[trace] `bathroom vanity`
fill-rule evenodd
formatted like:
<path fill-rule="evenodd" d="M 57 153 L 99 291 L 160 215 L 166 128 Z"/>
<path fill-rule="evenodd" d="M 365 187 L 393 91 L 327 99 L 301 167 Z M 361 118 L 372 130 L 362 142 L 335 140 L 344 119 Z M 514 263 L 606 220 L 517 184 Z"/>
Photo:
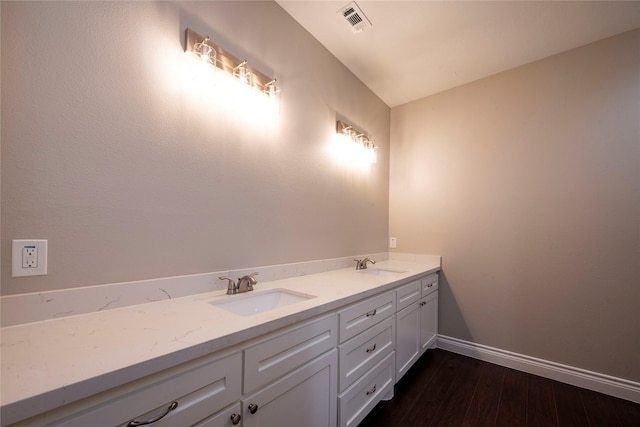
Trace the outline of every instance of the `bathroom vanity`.
<path fill-rule="evenodd" d="M 437 297 L 439 257 L 430 262 L 385 261 L 372 265 L 366 270 L 343 269 L 256 284 L 255 291 L 233 296 L 220 291 L 2 328 L 2 425 L 129 426 L 147 425 L 162 426 L 259 426 L 271 425 L 356 426 L 380 400 L 392 398 L 394 384 L 429 346 L 434 345 L 437 331 Z"/>

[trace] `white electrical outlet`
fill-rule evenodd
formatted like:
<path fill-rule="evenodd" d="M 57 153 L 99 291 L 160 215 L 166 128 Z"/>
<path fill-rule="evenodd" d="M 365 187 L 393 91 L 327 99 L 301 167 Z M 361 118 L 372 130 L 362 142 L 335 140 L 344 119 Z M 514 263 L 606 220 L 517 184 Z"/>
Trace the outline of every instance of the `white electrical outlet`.
<path fill-rule="evenodd" d="M 43 275 L 47 275 L 47 240 L 12 240 L 12 277 L 32 276 Z"/>
<path fill-rule="evenodd" d="M 29 246 L 24 246 L 22 250 L 22 268 L 36 268 L 38 263 L 37 262 L 38 251 L 35 245 L 31 245 Z"/>
<path fill-rule="evenodd" d="M 390 237 L 389 243 L 389 247 L 393 249 L 395 249 L 397 246 L 397 241 L 396 237 Z"/>

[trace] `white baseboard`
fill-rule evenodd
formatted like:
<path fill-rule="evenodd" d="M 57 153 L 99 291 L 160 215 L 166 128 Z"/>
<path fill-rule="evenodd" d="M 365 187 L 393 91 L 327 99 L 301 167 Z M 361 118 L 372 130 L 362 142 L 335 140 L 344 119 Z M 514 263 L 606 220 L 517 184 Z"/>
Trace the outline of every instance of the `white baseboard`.
<path fill-rule="evenodd" d="M 438 335 L 436 347 L 449 351 L 510 368 L 558 381 L 635 402 L 640 404 L 640 383 L 590 371 L 565 365 L 516 353 L 495 348 L 443 335 Z"/>

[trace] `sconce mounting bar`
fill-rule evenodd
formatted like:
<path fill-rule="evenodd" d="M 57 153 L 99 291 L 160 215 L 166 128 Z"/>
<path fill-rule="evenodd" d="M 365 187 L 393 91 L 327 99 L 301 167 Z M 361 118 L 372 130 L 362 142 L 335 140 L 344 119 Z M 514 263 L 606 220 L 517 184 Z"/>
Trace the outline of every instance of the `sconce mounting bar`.
<path fill-rule="evenodd" d="M 252 80 L 251 85 L 261 91 L 268 92 L 268 85 L 274 83 L 275 79 L 266 75 L 240 59 L 228 52 L 218 45 L 209 40 L 206 43 L 216 51 L 215 67 L 232 75 L 237 67 L 244 64 L 252 75 Z M 185 41 L 185 52 L 193 52 L 195 47 L 196 43 L 201 43 L 206 37 L 188 28 L 187 27 Z"/>
<path fill-rule="evenodd" d="M 336 132 L 340 134 L 344 134 L 346 130 L 351 130 L 357 135 L 364 135 L 365 133 L 357 129 L 350 125 L 345 123 L 340 120 L 336 120 Z M 367 140 L 369 139 L 368 137 Z"/>

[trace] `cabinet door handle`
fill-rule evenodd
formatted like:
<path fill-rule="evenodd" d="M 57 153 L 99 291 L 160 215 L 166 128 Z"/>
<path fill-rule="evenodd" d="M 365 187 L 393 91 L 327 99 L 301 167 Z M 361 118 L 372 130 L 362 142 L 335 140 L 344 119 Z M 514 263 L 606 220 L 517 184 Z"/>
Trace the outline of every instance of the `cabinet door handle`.
<path fill-rule="evenodd" d="M 232 414 L 230 418 L 233 425 L 237 425 L 241 420 L 242 419 L 241 415 L 235 413 L 233 414 Z"/>
<path fill-rule="evenodd" d="M 429 283 L 427 286 L 428 288 L 433 287 L 434 284 L 433 283 Z"/>
<path fill-rule="evenodd" d="M 178 404 L 179 403 L 175 401 L 170 404 L 165 413 L 159 416 L 150 419 L 145 421 L 140 421 L 134 420 L 130 421 L 127 425 L 127 427 L 135 427 L 139 426 L 148 425 L 156 422 L 159 421 L 169 414 L 172 411 L 177 408 Z"/>
<path fill-rule="evenodd" d="M 366 317 L 368 317 L 375 316 L 377 312 L 377 309 L 375 309 L 371 311 L 366 313 Z"/>
<path fill-rule="evenodd" d="M 367 397 L 368 396 L 372 394 L 375 393 L 376 389 L 377 389 L 377 385 L 373 384 L 375 385 L 371 388 L 373 389 L 368 390 L 366 393 Z"/>
<path fill-rule="evenodd" d="M 373 343 L 375 344 L 373 346 L 366 349 L 366 352 L 369 353 L 375 351 L 376 347 L 377 347 L 377 343 Z"/>
<path fill-rule="evenodd" d="M 252 403 L 248 405 L 248 409 L 251 414 L 255 414 L 256 413 L 258 409 L 258 405 L 253 403 Z"/>
<path fill-rule="evenodd" d="M 418 304 L 421 306 L 423 306 L 427 304 L 425 303 L 427 302 L 423 301 Z"/>

